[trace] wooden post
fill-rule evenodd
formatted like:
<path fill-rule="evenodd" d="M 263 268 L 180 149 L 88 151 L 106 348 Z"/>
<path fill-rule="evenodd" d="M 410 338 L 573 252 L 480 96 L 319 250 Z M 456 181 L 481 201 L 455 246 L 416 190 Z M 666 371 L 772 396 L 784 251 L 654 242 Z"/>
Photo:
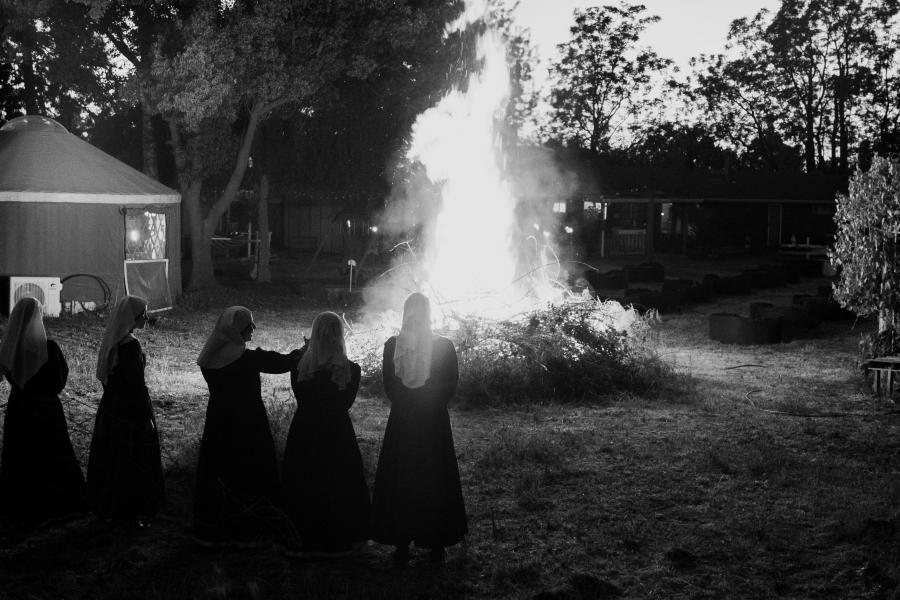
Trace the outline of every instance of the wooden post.
<path fill-rule="evenodd" d="M 606 202 L 602 202 L 601 205 L 601 215 L 600 215 L 602 224 L 601 233 L 601 258 L 604 258 L 606 255 L 606 232 L 608 228 L 608 222 L 607 218 L 608 214 L 608 207 Z"/>
<path fill-rule="evenodd" d="M 656 203 L 652 197 L 648 198 L 647 209 L 647 220 L 646 227 L 645 250 L 645 255 L 650 256 L 653 251 L 653 240 L 655 236 L 655 227 Z"/>
<path fill-rule="evenodd" d="M 271 232 L 269 230 L 268 208 L 269 188 L 269 182 L 267 174 L 263 174 L 261 178 L 260 185 L 258 203 L 258 235 L 259 239 L 257 249 L 257 282 L 271 282 L 270 255 Z"/>

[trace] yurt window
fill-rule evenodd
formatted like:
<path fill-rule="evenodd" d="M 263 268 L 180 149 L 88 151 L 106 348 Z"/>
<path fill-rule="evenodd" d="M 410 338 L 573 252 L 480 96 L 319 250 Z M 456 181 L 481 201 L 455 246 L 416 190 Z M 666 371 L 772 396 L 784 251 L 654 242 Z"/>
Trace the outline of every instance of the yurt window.
<path fill-rule="evenodd" d="M 166 258 L 166 214 L 144 210 L 134 210 L 128 209 L 126 213 L 126 226 L 125 230 L 126 238 L 125 248 L 126 260 L 149 260 Z"/>

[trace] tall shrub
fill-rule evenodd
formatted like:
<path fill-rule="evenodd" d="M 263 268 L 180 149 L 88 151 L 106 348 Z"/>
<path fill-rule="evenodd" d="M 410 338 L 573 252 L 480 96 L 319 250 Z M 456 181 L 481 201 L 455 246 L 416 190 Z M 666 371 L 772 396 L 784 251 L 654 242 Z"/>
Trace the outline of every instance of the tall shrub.
<path fill-rule="evenodd" d="M 839 279 L 834 285 L 834 296 L 841 305 L 861 316 L 875 314 L 878 318 L 878 331 L 875 350 L 894 353 L 899 349 L 897 344 L 898 310 L 900 306 L 900 263 L 898 259 L 898 236 L 900 232 L 900 160 L 876 157 L 868 171 L 857 170 L 850 182 L 847 195 L 839 194 L 836 199 L 837 204 L 835 218 L 837 232 L 834 248 L 828 252 L 831 262 L 839 273 Z"/>

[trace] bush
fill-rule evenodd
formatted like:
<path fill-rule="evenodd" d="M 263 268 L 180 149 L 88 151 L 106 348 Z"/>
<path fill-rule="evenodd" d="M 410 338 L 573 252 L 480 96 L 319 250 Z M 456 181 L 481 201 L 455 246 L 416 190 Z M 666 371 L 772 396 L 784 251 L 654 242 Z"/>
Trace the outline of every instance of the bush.
<path fill-rule="evenodd" d="M 897 241 L 900 230 L 900 161 L 876 156 L 868 172 L 859 170 L 851 178 L 847 195 L 837 194 L 835 219 L 837 233 L 833 249 L 829 251 L 830 265 L 840 273 L 834 287 L 834 297 L 842 306 L 861 316 L 876 314 L 879 320 L 878 331 L 895 330 L 899 327 L 897 308 L 900 304 L 900 246 Z"/>
<path fill-rule="evenodd" d="M 888 329 L 881 332 L 875 332 L 862 335 L 860 341 L 859 346 L 861 362 L 860 365 L 863 369 L 867 359 L 871 358 L 887 356 L 896 356 L 900 355 L 900 333 L 895 329 Z"/>
<path fill-rule="evenodd" d="M 595 400 L 623 391 L 644 393 L 653 388 L 659 380 L 670 375 L 670 368 L 641 350 L 640 339 L 647 329 L 647 322 L 615 302 L 600 302 L 593 300 L 574 300 L 530 313 L 520 320 L 495 322 L 472 318 L 462 319 L 457 339 L 460 365 L 459 397 L 469 406 L 542 401 L 570 402 Z"/>

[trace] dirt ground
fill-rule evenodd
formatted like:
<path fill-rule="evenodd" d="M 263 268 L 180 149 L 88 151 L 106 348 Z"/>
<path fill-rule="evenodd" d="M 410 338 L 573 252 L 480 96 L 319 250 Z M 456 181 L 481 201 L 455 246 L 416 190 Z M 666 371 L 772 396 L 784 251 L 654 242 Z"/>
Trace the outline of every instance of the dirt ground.
<path fill-rule="evenodd" d="M 372 544 L 354 557 L 329 561 L 296 561 L 270 545 L 248 550 L 207 551 L 193 545 L 188 536 L 193 465 L 207 398 L 193 361 L 222 303 L 243 303 L 255 311 L 259 344 L 281 350 L 291 347 L 323 305 L 295 285 L 265 288 L 228 288 L 226 294 L 176 309 L 140 336 L 149 357 L 148 378 L 165 446 L 169 506 L 147 532 L 124 531 L 89 517 L 50 525 L 24 536 L 0 527 L 0 599 L 39 598 L 806 598 L 900 598 L 900 413 L 891 402 L 873 397 L 856 364 L 858 335 L 872 325 L 847 321 L 822 323 L 810 338 L 769 346 L 728 346 L 707 339 L 707 319 L 710 312 L 746 312 L 749 301 L 790 302 L 791 295 L 815 291 L 825 280 L 804 278 L 799 284 L 742 297 L 725 297 L 661 318 L 651 333 L 650 346 L 684 382 L 679 393 L 656 399 L 619 395 L 593 405 L 540 404 L 450 411 L 469 521 L 467 543 L 449 549 L 446 562 L 434 566 L 422 551 L 405 568 L 394 567 L 387 548 Z M 99 390 L 92 376 L 93 362 L 83 340 L 100 340 L 103 322 L 88 315 L 49 323 L 73 369 L 63 397 L 75 446 L 84 461 Z M 361 394 L 351 412 L 371 483 L 389 408 L 377 395 Z M 294 408 L 287 382 L 270 375 L 263 384 L 274 432 L 282 444 Z M 724 273 L 752 265 L 718 263 Z M 685 265 L 705 273 L 718 265 Z M 1 384 L 0 403 L 9 388 Z"/>

